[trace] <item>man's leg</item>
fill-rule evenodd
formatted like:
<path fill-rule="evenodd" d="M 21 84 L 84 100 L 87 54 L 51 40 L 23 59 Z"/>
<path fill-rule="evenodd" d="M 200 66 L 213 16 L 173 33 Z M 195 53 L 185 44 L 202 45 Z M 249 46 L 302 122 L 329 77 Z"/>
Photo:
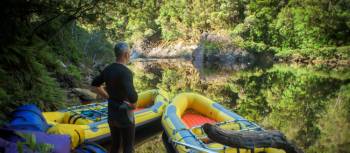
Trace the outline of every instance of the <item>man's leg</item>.
<path fill-rule="evenodd" d="M 131 125 L 133 126 L 123 128 L 122 132 L 123 146 L 123 152 L 126 153 L 134 153 L 134 146 L 135 130 L 135 125 Z"/>
<path fill-rule="evenodd" d="M 121 134 L 122 130 L 121 132 L 122 129 L 119 128 L 112 124 L 109 124 L 111 135 L 112 143 L 110 149 L 110 153 L 118 153 L 120 148 Z"/>

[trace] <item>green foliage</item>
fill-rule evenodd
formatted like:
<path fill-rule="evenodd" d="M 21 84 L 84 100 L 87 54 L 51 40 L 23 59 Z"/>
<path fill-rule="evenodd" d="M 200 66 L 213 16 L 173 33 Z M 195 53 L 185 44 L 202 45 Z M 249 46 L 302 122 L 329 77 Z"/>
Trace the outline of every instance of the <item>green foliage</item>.
<path fill-rule="evenodd" d="M 350 127 L 349 121 L 350 121 L 349 115 L 350 117 L 350 95 L 349 97 L 350 89 L 350 85 L 348 84 L 342 86 L 339 90 L 335 97 L 331 99 L 326 112 L 318 124 L 321 130 L 321 134 L 319 139 L 314 146 L 309 148 L 307 152 L 318 152 L 319 149 L 325 152 L 348 152 L 349 148 L 349 143 L 350 143 L 348 138 L 350 135 L 349 129 Z"/>
<path fill-rule="evenodd" d="M 68 74 L 69 75 L 73 76 L 75 79 L 80 80 L 82 79 L 81 72 L 77 66 L 73 65 L 69 65 L 67 68 Z"/>
<path fill-rule="evenodd" d="M 237 105 L 238 96 L 237 91 L 232 89 L 232 85 L 231 84 L 227 84 L 224 82 L 218 82 L 214 83 L 203 84 L 199 87 L 198 91 L 199 91 L 210 98 L 211 99 L 227 107 L 228 108 L 235 108 Z"/>
<path fill-rule="evenodd" d="M 176 71 L 168 69 L 163 71 L 161 82 L 157 85 L 158 88 L 169 93 L 169 99 L 175 98 L 174 97 L 175 95 L 180 92 L 186 91 L 186 87 L 188 89 L 186 85 L 186 78 L 182 77 L 182 75 L 177 71 Z"/>
<path fill-rule="evenodd" d="M 30 151 L 34 153 L 35 152 L 43 153 L 47 153 L 52 152 L 53 146 L 54 145 L 42 143 L 38 143 L 36 142 L 36 138 L 34 134 L 30 134 L 16 133 L 20 136 L 26 140 L 24 142 L 18 141 L 17 144 L 17 148 L 19 153 L 24 153 L 25 147 L 26 149 L 26 151 Z"/>
<path fill-rule="evenodd" d="M 203 50 L 205 54 L 215 54 L 219 53 L 222 48 L 223 48 L 223 44 L 217 42 L 213 42 L 205 41 L 203 43 L 204 50 Z"/>
<path fill-rule="evenodd" d="M 1 37 L 0 42 L 1 53 L 0 60 L 0 95 L 1 119 L 5 118 L 17 106 L 27 103 L 34 103 L 44 110 L 54 110 L 66 105 L 67 97 L 64 87 L 74 87 L 96 72 L 91 68 L 99 68 L 114 60 L 111 41 L 126 40 L 132 43 L 141 40 L 156 40 L 175 41 L 179 39 L 198 40 L 203 32 L 216 33 L 228 33 L 232 38 L 233 45 L 254 53 L 270 52 L 284 58 L 306 58 L 320 60 L 332 59 L 349 60 L 350 40 L 350 0 L 344 0 L 281 0 L 262 0 L 256 1 L 248 0 L 197 0 L 189 1 L 185 0 L 143 1 L 138 0 L 126 1 L 96 0 L 83 1 L 71 0 L 52 1 L 42 0 L 19 0 L 3 3 L 4 7 L 0 10 L 3 18 L 0 28 Z M 180 92 L 193 91 L 201 93 L 237 111 L 248 119 L 263 123 L 266 127 L 277 127 L 309 152 L 344 152 L 348 151 L 349 105 L 349 70 L 290 67 L 286 66 L 275 66 L 268 70 L 255 69 L 235 73 L 228 82 L 201 82 L 198 75 L 187 68 L 163 69 L 159 72 L 135 72 L 135 87 L 140 91 L 157 87 L 168 92 L 171 98 Z M 225 48 L 227 44 L 204 42 L 205 52 L 212 54 L 218 53 Z"/>
<path fill-rule="evenodd" d="M 62 103 L 65 99 L 63 91 L 59 86 L 55 79 L 51 77 L 53 75 L 46 69 L 54 67 L 58 67 L 56 60 L 52 55 L 48 56 L 46 52 L 50 52 L 51 50 L 43 40 L 37 38 L 34 43 L 26 44 L 23 42 L 19 42 L 15 45 L 5 49 L 4 54 L 1 58 L 0 71 L 2 78 L 0 85 L 2 91 L 1 106 L 2 115 L 1 118 L 3 118 L 16 107 L 25 103 L 34 103 L 44 110 L 56 109 L 62 105 Z M 40 46 L 42 50 L 37 50 L 38 46 Z"/>
<path fill-rule="evenodd" d="M 260 53 L 262 52 L 269 53 L 267 52 L 271 53 L 275 53 L 277 49 L 275 47 L 271 47 L 263 43 L 249 42 L 245 42 L 242 48 L 246 49 L 248 52 L 255 53 Z"/>
<path fill-rule="evenodd" d="M 134 73 L 134 85 L 137 91 L 140 92 L 147 90 L 153 89 L 157 88 L 157 84 L 159 83 L 161 78 L 157 76 L 157 75 L 150 72 L 147 72 L 141 71 L 135 68 L 131 67 Z"/>
<path fill-rule="evenodd" d="M 263 75 L 263 71 L 257 71 L 253 73 L 247 72 L 249 73 L 240 73 L 235 76 L 233 76 L 231 85 L 231 89 L 235 92 L 238 93 L 239 98 L 237 102 L 238 103 L 237 107 L 240 108 L 237 110 L 239 114 L 241 114 L 247 117 L 247 119 L 252 120 L 259 121 L 268 115 L 267 114 L 271 111 L 269 107 L 266 99 L 264 93 L 261 93 L 260 89 L 265 88 L 266 82 L 268 78 L 269 80 L 268 76 Z"/>
<path fill-rule="evenodd" d="M 349 6 L 348 1 L 332 1 L 332 2 L 325 0 L 318 1 L 314 0 L 300 1 L 296 0 L 288 1 L 277 1 L 250 1 L 246 6 L 246 16 L 244 20 L 236 26 L 232 28 L 231 32 L 234 42 L 239 42 L 241 47 L 244 46 L 247 50 L 255 52 L 268 51 L 272 50 L 284 55 L 298 55 L 301 51 L 293 49 L 302 49 L 304 54 L 301 56 L 305 57 L 309 57 L 333 58 L 332 54 L 344 54 L 340 51 L 339 53 L 334 53 L 340 50 L 330 48 L 329 46 L 341 46 L 349 44 L 349 38 L 345 36 L 349 34 L 349 26 L 348 22 L 350 18 Z M 282 48 L 277 50 L 275 47 Z M 331 54 L 330 57 L 326 54 Z M 318 48 L 325 48 L 323 49 L 316 49 Z"/>
<path fill-rule="evenodd" d="M 157 88 L 165 92 L 168 99 L 171 99 L 179 93 L 184 92 L 195 92 L 202 93 L 206 95 L 212 99 L 224 105 L 229 107 L 233 107 L 236 105 L 237 93 L 232 91 L 231 86 L 223 83 L 218 82 L 212 83 L 205 83 L 200 81 L 198 73 L 191 68 L 185 66 L 181 66 L 181 68 L 177 67 L 173 68 L 166 67 L 158 69 L 155 71 L 141 71 L 135 67 L 131 67 L 134 73 L 134 85 L 138 91 L 144 91 L 144 90 Z"/>
<path fill-rule="evenodd" d="M 346 44 L 349 40 L 346 35 L 350 32 L 344 29 L 350 29 L 346 24 L 350 18 L 349 5 L 348 1 L 333 1 L 331 2 L 327 0 L 308 0 L 303 2 L 297 1 L 290 1 L 289 6 L 282 9 L 277 18 L 276 23 L 276 29 L 278 29 L 280 34 L 282 38 L 282 47 L 313 48 L 317 48 L 323 46 L 338 44 Z"/>
<path fill-rule="evenodd" d="M 8 26 L 14 26 L 10 24 L 22 25 L 20 28 L 16 29 L 17 33 L 13 34 L 9 38 L 7 43 L 1 45 L 2 53 L 0 65 L 0 72 L 1 76 L 0 87 L 0 104 L 2 113 L 0 117 L 2 120 L 8 117 L 8 114 L 18 106 L 29 103 L 35 104 L 45 111 L 56 110 L 63 107 L 67 104 L 67 95 L 64 88 L 71 87 L 75 87 L 81 83 L 85 74 L 90 74 L 92 69 L 95 65 L 102 64 L 109 61 L 113 57 L 110 43 L 106 40 L 106 36 L 103 36 L 103 32 L 98 32 L 100 35 L 91 34 L 84 29 L 75 22 L 67 22 L 65 15 L 53 19 L 41 26 L 37 26 L 40 21 L 47 17 L 43 14 L 23 14 L 30 19 L 35 16 L 36 20 L 30 20 L 26 23 L 22 23 L 21 20 L 16 20 L 16 13 L 12 18 L 6 18 L 9 24 Z M 10 7 L 10 12 L 19 8 L 14 7 Z M 82 69 L 84 65 L 88 65 L 88 69 Z M 97 57 L 105 61 L 94 60 Z M 28 8 L 33 7 L 29 3 Z M 93 40 L 96 36 L 99 40 Z M 39 5 L 43 5 L 44 2 Z"/>
<path fill-rule="evenodd" d="M 155 20 L 158 16 L 159 4 L 156 3 L 158 2 L 150 1 L 134 1 L 132 5 L 134 5 L 133 9 L 129 9 L 128 12 L 128 23 L 126 27 L 126 38 L 127 38 L 131 41 L 136 41 L 141 39 L 148 38 L 154 35 L 158 32 L 159 32 L 159 28 L 156 23 Z"/>
<path fill-rule="evenodd" d="M 338 93 L 338 89 L 347 81 L 343 77 L 348 79 L 349 75 L 345 73 L 326 73 L 323 71 L 299 67 L 295 68 L 281 65 L 276 65 L 267 71 L 257 70 L 241 72 L 233 76 L 231 85 L 233 90 L 239 93 L 238 106 L 237 111 L 249 119 L 262 122 L 267 126 L 276 128 L 283 131 L 287 136 L 298 143 L 301 147 L 308 148 L 315 145 L 321 136 L 322 129 L 317 125 L 323 116 L 328 106 L 332 106 L 331 102 Z"/>
<path fill-rule="evenodd" d="M 272 128 L 280 130 L 290 139 L 295 142 L 307 152 L 317 152 L 321 151 L 332 152 L 341 152 L 346 150 L 348 141 L 346 138 L 349 134 L 348 130 L 349 122 L 349 86 L 348 82 L 350 75 L 348 68 L 337 68 L 317 67 L 313 66 L 303 67 L 296 65 L 291 65 L 275 64 L 272 68 L 266 69 L 259 69 L 243 70 L 238 72 L 234 72 L 229 80 L 201 81 L 195 78 L 196 74 L 189 75 L 190 70 L 186 69 L 182 66 L 177 68 L 161 69 L 162 76 L 155 75 L 155 72 L 146 72 L 152 74 L 155 78 L 150 79 L 158 80 L 157 87 L 168 92 L 171 100 L 177 94 L 183 92 L 198 92 L 222 104 L 248 119 L 261 124 L 268 129 Z M 151 81 L 146 79 L 143 81 Z"/>
<path fill-rule="evenodd" d="M 184 0 L 180 0 L 176 1 L 168 0 L 169 1 L 164 1 L 164 3 L 161 7 L 159 11 L 159 17 L 157 18 L 157 22 L 160 27 L 162 31 L 162 35 L 165 40 L 173 40 L 178 38 L 185 34 L 185 30 L 189 29 L 185 26 L 189 24 L 185 22 L 190 20 L 186 19 L 188 16 L 185 15 L 188 14 L 188 8 L 186 8 L 186 1 Z"/>
<path fill-rule="evenodd" d="M 331 59 L 346 60 L 350 58 L 350 46 L 343 46 L 341 47 L 327 47 L 314 49 L 310 48 L 306 49 L 299 49 L 287 50 L 289 49 L 279 51 L 276 55 L 279 57 L 287 58 L 294 57 L 306 57 L 316 59 Z"/>
<path fill-rule="evenodd" d="M 64 26 L 77 20 L 90 32 L 96 30 L 101 31 L 112 40 L 124 39 L 132 43 L 141 40 L 157 41 L 159 36 L 166 41 L 179 39 L 198 40 L 202 32 L 230 33 L 233 40 L 238 46 L 254 52 L 276 51 L 277 47 L 280 51 L 298 49 L 311 49 L 335 46 L 349 45 L 350 39 L 350 22 L 349 0 L 338 0 L 334 1 L 324 0 L 292 0 L 288 1 L 272 0 L 249 1 L 243 0 L 209 0 L 205 1 L 197 0 L 191 1 L 181 0 L 149 1 L 151 0 L 141 1 L 137 0 L 116 2 L 108 0 L 76 1 L 63 0 L 53 3 L 46 1 L 34 1 L 28 4 L 27 10 L 38 10 L 42 13 L 28 11 L 27 15 L 13 12 L 23 12 L 20 7 L 7 7 L 4 13 L 13 13 L 13 18 L 8 15 L 5 22 L 11 24 L 3 31 L 14 40 L 17 35 L 28 36 L 33 29 L 35 34 L 50 39 L 52 46 L 61 46 L 54 49 L 65 62 L 65 57 L 69 56 L 71 62 L 77 62 L 82 55 L 76 51 L 78 47 L 74 45 L 74 40 L 68 38 L 62 45 L 61 36 L 70 31 L 60 32 Z M 13 35 L 8 28 L 23 29 Z M 17 18 L 24 18 L 30 25 L 21 23 Z M 305 56 L 316 55 L 311 51 Z M 26 2 L 21 0 L 15 3 Z"/>
<path fill-rule="evenodd" d="M 316 1 L 317 0 L 297 1 L 299 0 L 285 1 L 274 0 L 270 1 L 245 1 L 241 0 L 227 1 L 228 0 L 190 1 L 181 0 L 173 1 L 167 0 L 162 2 L 148 1 L 131 1 L 130 3 L 120 2 L 119 6 L 105 16 L 116 14 L 121 17 L 115 19 L 114 26 L 123 31 L 117 33 L 132 41 L 149 37 L 157 33 L 161 33 L 163 40 L 190 39 L 198 39 L 201 33 L 205 31 L 217 31 L 230 32 L 234 38 L 239 37 L 248 42 L 248 46 L 255 48 L 263 44 L 269 47 L 273 46 L 281 48 L 297 49 L 298 48 L 315 48 L 326 47 L 334 45 L 347 45 L 349 42 L 349 24 L 350 14 L 348 1 L 335 1 L 330 2 L 326 0 Z"/>
<path fill-rule="evenodd" d="M 224 29 L 229 29 L 234 26 L 241 21 L 244 17 L 244 5 L 245 1 L 240 0 L 232 1 L 228 1 L 224 0 L 220 1 L 211 0 L 207 1 L 199 1 L 201 0 L 190 1 L 180 0 L 176 1 L 172 1 L 164 1 L 160 8 L 158 17 L 157 22 L 161 30 L 163 38 L 166 40 L 172 40 L 181 38 L 184 39 L 194 39 L 198 38 L 200 34 L 204 31 L 218 31 Z"/>

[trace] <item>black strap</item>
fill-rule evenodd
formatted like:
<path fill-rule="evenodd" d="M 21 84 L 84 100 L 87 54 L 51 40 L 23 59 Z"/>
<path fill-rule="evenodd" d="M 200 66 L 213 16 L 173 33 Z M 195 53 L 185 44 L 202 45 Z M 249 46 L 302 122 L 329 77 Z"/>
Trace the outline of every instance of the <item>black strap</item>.
<path fill-rule="evenodd" d="M 94 143 L 88 143 L 88 144 L 98 147 L 98 148 L 103 150 L 103 151 L 107 152 L 107 150 L 105 148 L 98 144 Z"/>
<path fill-rule="evenodd" d="M 254 148 L 255 147 L 251 148 L 251 153 L 254 153 Z"/>
<path fill-rule="evenodd" d="M 75 115 L 73 114 L 74 115 L 70 115 L 67 121 L 67 124 L 71 124 L 70 123 L 71 118 Z"/>
<path fill-rule="evenodd" d="M 68 124 L 75 124 L 70 121 L 73 119 L 73 118 L 79 116 L 76 114 L 74 114 L 70 116 L 68 120 Z"/>
<path fill-rule="evenodd" d="M 81 141 L 81 137 L 79 132 L 75 129 L 74 131 L 78 134 L 79 140 L 78 142 L 80 145 Z"/>
<path fill-rule="evenodd" d="M 99 153 L 95 151 L 97 150 L 95 150 L 91 148 L 90 147 L 94 146 L 100 149 L 100 150 L 104 150 L 102 151 L 107 152 L 107 150 L 101 146 L 95 143 L 87 142 L 85 142 L 83 146 L 80 148 L 85 149 L 93 153 Z"/>
<path fill-rule="evenodd" d="M 75 124 L 78 119 L 82 118 L 80 115 L 74 119 L 72 124 Z"/>
<path fill-rule="evenodd" d="M 81 147 L 81 148 L 86 150 L 92 153 L 98 153 L 93 149 L 89 147 L 91 146 L 85 145 Z"/>

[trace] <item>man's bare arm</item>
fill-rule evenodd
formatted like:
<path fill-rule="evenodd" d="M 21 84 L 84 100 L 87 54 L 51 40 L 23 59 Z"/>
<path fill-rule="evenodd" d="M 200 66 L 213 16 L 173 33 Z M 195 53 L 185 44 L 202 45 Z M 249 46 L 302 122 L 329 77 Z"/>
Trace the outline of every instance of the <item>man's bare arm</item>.
<path fill-rule="evenodd" d="M 98 86 L 100 87 L 94 87 L 94 91 L 98 94 L 103 98 L 108 99 L 109 97 L 108 93 L 106 91 L 103 86 Z"/>
<path fill-rule="evenodd" d="M 95 92 L 103 98 L 104 98 L 108 99 L 109 97 L 108 93 L 106 91 L 104 88 L 103 83 L 105 82 L 103 78 L 103 73 L 100 74 L 100 75 L 93 79 L 92 83 L 91 84 L 93 87 L 93 91 Z"/>

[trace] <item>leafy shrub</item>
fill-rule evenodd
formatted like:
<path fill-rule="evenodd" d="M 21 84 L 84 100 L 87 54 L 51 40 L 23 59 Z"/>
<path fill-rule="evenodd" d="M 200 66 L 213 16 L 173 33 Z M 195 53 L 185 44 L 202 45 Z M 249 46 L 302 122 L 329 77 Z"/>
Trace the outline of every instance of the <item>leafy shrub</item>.
<path fill-rule="evenodd" d="M 74 77 L 75 79 L 80 80 L 82 79 L 81 72 L 81 71 L 77 66 L 70 64 L 72 65 L 68 65 L 67 68 L 67 70 L 68 74 Z"/>
<path fill-rule="evenodd" d="M 341 47 L 329 47 L 319 48 L 299 49 L 286 49 L 279 51 L 276 55 L 279 57 L 285 58 L 290 57 L 299 57 L 319 59 L 333 59 L 331 58 L 345 60 L 350 58 L 350 46 L 343 46 Z"/>
<path fill-rule="evenodd" d="M 24 148 L 28 149 L 30 149 L 25 151 L 29 151 L 29 150 L 34 153 L 38 152 L 39 153 L 48 153 L 52 152 L 52 150 L 54 146 L 50 144 L 40 143 L 40 144 L 36 142 L 36 138 L 34 134 L 28 134 L 16 133 L 20 136 L 26 140 L 24 142 L 18 141 L 17 142 L 17 148 L 19 153 L 24 153 Z"/>
<path fill-rule="evenodd" d="M 249 52 L 254 53 L 258 53 L 267 52 L 274 53 L 276 52 L 276 48 L 272 47 L 269 46 L 263 43 L 259 43 L 247 41 L 248 42 L 244 42 L 244 47 L 242 48 L 246 49 Z"/>
<path fill-rule="evenodd" d="M 151 89 L 155 89 L 160 80 L 160 78 L 156 75 L 150 72 L 145 72 L 135 71 L 134 69 L 134 85 L 137 91 L 140 92 Z"/>

